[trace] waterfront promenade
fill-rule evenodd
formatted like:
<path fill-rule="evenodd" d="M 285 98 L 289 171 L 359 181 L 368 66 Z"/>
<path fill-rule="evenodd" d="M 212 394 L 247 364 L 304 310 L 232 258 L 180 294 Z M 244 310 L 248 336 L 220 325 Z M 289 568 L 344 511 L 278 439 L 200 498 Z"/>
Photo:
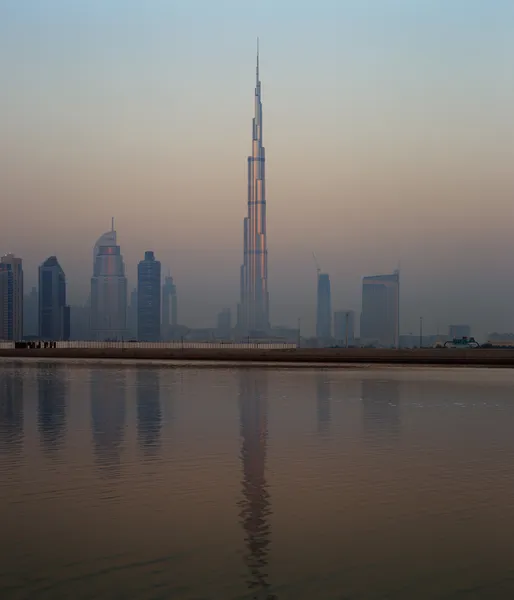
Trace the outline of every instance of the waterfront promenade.
<path fill-rule="evenodd" d="M 0 358 L 27 358 L 113 360 L 144 360 L 202 362 L 286 363 L 292 366 L 303 366 L 315 364 L 338 365 L 367 364 L 396 365 L 472 366 L 477 367 L 514 367 L 514 350 L 506 349 L 417 349 L 410 350 L 366 349 L 346 349 L 340 348 L 312 349 L 289 347 L 278 348 L 230 346 L 168 348 L 164 347 L 137 347 L 127 344 L 127 346 L 86 348 L 82 347 L 62 348 L 0 348 Z"/>

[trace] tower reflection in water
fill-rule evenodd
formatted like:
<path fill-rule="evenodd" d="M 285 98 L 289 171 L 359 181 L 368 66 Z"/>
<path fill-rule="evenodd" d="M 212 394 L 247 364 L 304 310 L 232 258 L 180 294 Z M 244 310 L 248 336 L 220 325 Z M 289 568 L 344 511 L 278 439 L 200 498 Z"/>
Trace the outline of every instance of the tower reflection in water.
<path fill-rule="evenodd" d="M 24 426 L 23 403 L 23 380 L 20 372 L 13 365 L 4 365 L 0 367 L 0 451 L 5 451 L 13 454 L 17 454 L 21 452 L 23 445 Z"/>
<path fill-rule="evenodd" d="M 331 388 L 330 381 L 327 373 L 322 372 L 316 374 L 316 403 L 317 421 L 318 433 L 324 435 L 328 434 L 330 429 L 331 413 L 331 398 L 330 400 Z"/>
<path fill-rule="evenodd" d="M 95 458 L 102 472 L 107 476 L 115 477 L 120 474 L 121 456 L 125 434 L 126 420 L 126 373 L 122 370 L 114 371 L 110 368 L 100 368 L 91 370 L 90 394 L 91 406 L 91 424 Z"/>
<path fill-rule="evenodd" d="M 38 395 L 38 428 L 43 449 L 48 452 L 54 452 L 62 445 L 66 431 L 66 406 L 67 386 L 65 366 L 54 363 L 48 364 L 38 364 L 37 369 Z"/>
<path fill-rule="evenodd" d="M 155 457 L 159 452 L 162 421 L 162 415 L 160 399 L 160 370 L 155 368 L 139 367 L 136 372 L 137 406 L 137 430 L 138 444 L 141 451 L 146 457 L 151 458 Z"/>
<path fill-rule="evenodd" d="M 400 413 L 400 395 L 399 382 L 391 380 L 364 379 L 362 382 L 362 389 L 363 425 L 364 433 L 373 436 L 387 437 L 394 439 L 398 437 L 400 433 L 401 420 Z"/>
<path fill-rule="evenodd" d="M 247 583 L 254 599 L 273 600 L 277 597 L 271 594 L 267 571 L 271 529 L 269 522 L 271 511 L 270 499 L 265 474 L 267 439 L 267 373 L 260 371 L 249 369 L 241 370 L 239 399 L 241 446 L 241 458 L 243 474 L 242 487 L 242 498 L 240 502 L 240 519 L 244 530 L 246 547 L 245 562 L 249 571 Z"/>

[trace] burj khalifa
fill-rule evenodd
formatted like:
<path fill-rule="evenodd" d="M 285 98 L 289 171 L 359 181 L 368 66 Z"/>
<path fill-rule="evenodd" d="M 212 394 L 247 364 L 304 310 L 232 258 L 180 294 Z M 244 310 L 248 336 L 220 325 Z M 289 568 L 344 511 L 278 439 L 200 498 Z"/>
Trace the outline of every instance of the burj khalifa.
<path fill-rule="evenodd" d="M 248 159 L 248 213 L 244 221 L 244 261 L 241 267 L 241 280 L 240 303 L 238 307 L 238 330 L 245 335 L 260 335 L 265 334 L 270 330 L 269 313 L 269 301 L 267 275 L 266 204 L 265 173 L 265 151 L 263 143 L 261 85 L 259 74 L 259 50 L 257 46 L 256 86 L 255 91 L 255 114 L 252 127 L 252 152 Z"/>

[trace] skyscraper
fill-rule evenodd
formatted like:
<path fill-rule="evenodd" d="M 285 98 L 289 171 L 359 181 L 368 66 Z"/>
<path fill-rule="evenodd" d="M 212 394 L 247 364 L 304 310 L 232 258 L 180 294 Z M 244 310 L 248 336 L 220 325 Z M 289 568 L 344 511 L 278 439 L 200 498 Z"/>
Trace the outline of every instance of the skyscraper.
<path fill-rule="evenodd" d="M 231 337 L 232 322 L 231 317 L 231 312 L 230 308 L 225 308 L 218 313 L 217 320 L 217 336 L 222 339 L 230 339 Z"/>
<path fill-rule="evenodd" d="M 24 313 L 24 336 L 37 336 L 39 329 L 38 321 L 39 305 L 37 288 L 33 286 L 30 293 L 24 296 L 24 305 L 23 309 Z"/>
<path fill-rule="evenodd" d="M 127 283 L 122 255 L 117 240 L 116 232 L 114 228 L 100 237 L 94 247 L 94 260 L 93 275 L 91 281 L 91 332 L 93 340 L 113 340 L 123 338 L 126 334 L 127 298 Z"/>
<path fill-rule="evenodd" d="M 13 313 L 12 317 L 13 321 L 12 326 L 13 330 L 12 339 L 17 340 L 21 340 L 23 337 L 23 296 L 24 292 L 22 260 L 21 258 L 17 258 L 14 254 L 7 254 L 1 258 L 0 262 L 3 264 L 7 264 L 11 265 L 13 284 L 13 300 L 12 309 Z"/>
<path fill-rule="evenodd" d="M 317 309 L 316 332 L 316 337 L 320 340 L 329 340 L 332 336 L 332 320 L 331 297 L 331 290 L 330 279 L 328 273 L 318 273 L 317 292 Z"/>
<path fill-rule="evenodd" d="M 354 310 L 349 310 L 345 311 L 334 311 L 334 337 L 338 345 L 345 346 L 353 346 L 355 341 L 354 333 L 355 315 Z"/>
<path fill-rule="evenodd" d="M 127 322 L 128 334 L 132 337 L 137 339 L 137 299 L 138 291 L 136 286 L 130 293 L 130 302 L 128 308 L 127 318 Z"/>
<path fill-rule="evenodd" d="M 12 266 L 11 264 L 0 263 L 0 340 L 6 340 L 11 341 L 14 339 L 13 334 L 13 314 L 14 288 Z"/>
<path fill-rule="evenodd" d="M 383 347 L 399 347 L 399 270 L 392 274 L 363 277 L 362 298 L 362 306 L 360 336 L 361 340 L 364 344 L 371 344 Z"/>
<path fill-rule="evenodd" d="M 257 49 L 256 85 L 255 92 L 255 114 L 252 127 L 252 154 L 248 158 L 248 214 L 244 221 L 244 260 L 240 274 L 241 280 L 240 303 L 238 307 L 238 328 L 240 333 L 247 335 L 266 332 L 270 329 L 267 269 L 266 208 L 265 171 L 265 151 L 263 144 L 261 85 L 259 74 L 259 53 Z"/>
<path fill-rule="evenodd" d="M 50 256 L 39 268 L 39 336 L 41 339 L 54 341 L 61 340 L 68 340 L 70 336 L 70 310 L 66 303 L 66 284 L 65 275 L 55 256 Z"/>
<path fill-rule="evenodd" d="M 146 251 L 144 260 L 140 261 L 138 265 L 138 306 L 137 310 L 138 318 L 138 339 L 142 341 L 160 341 L 161 313 L 161 263 L 155 259 L 154 252 Z"/>
<path fill-rule="evenodd" d="M 162 337 L 166 340 L 172 339 L 174 330 L 178 324 L 178 307 L 176 285 L 175 285 L 172 277 L 169 275 L 164 278 L 164 283 L 162 287 Z"/>

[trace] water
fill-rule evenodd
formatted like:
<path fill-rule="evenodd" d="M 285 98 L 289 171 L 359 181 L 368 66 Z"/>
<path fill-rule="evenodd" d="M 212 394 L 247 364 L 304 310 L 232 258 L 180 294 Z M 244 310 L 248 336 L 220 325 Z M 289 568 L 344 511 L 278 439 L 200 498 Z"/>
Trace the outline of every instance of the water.
<path fill-rule="evenodd" d="M 0 363 L 0 599 L 188 599 L 334 599 L 514 598 L 514 372 L 509 370 L 437 369 L 358 369 L 174 368 L 146 365 L 111 366 L 63 363 Z"/>

